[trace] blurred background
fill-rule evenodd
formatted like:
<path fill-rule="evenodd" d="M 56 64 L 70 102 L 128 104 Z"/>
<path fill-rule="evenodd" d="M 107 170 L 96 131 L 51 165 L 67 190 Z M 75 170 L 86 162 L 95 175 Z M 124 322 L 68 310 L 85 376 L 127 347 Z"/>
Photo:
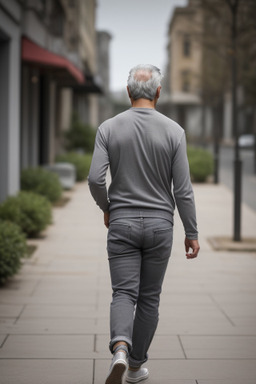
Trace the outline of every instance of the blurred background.
<path fill-rule="evenodd" d="M 256 209 L 255 195 L 256 149 L 255 139 L 256 131 L 256 2 L 251 0 L 145 0 L 124 2 L 112 0 L 0 0 L 0 203 L 10 195 L 15 195 L 21 189 L 21 174 L 24 169 L 54 164 L 58 161 L 66 161 L 70 151 L 82 154 L 91 153 L 96 129 L 102 121 L 129 107 L 129 100 L 126 94 L 126 82 L 130 68 L 139 63 L 151 63 L 161 68 L 164 78 L 158 110 L 182 125 L 186 132 L 189 144 L 206 149 L 213 155 L 213 166 L 209 169 L 215 183 L 222 181 L 232 188 L 233 160 L 243 161 L 244 178 L 247 186 L 243 197 L 252 208 Z"/>

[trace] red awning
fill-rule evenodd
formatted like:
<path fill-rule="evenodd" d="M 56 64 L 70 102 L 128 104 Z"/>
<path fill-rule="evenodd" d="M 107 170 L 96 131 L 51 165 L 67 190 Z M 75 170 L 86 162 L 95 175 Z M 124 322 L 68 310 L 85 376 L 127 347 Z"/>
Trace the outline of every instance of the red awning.
<path fill-rule="evenodd" d="M 26 37 L 22 37 L 22 59 L 23 61 L 50 67 L 58 67 L 63 69 L 69 72 L 73 78 L 75 78 L 79 84 L 83 84 L 85 80 L 83 73 L 72 63 L 64 57 L 60 56 L 45 49 L 41 47 Z"/>

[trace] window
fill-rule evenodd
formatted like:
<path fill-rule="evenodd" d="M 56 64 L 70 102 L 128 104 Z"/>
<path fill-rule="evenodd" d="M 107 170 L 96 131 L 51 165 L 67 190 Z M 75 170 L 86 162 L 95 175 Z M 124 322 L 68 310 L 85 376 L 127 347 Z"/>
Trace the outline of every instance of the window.
<path fill-rule="evenodd" d="M 63 35 L 64 23 L 64 12 L 62 7 L 60 3 L 56 0 L 54 2 L 53 0 L 52 7 L 50 17 L 50 29 L 52 34 L 56 36 L 61 36 Z"/>
<path fill-rule="evenodd" d="M 182 91 L 185 92 L 189 92 L 190 90 L 190 75 L 189 71 L 185 70 L 186 71 L 182 71 Z"/>
<path fill-rule="evenodd" d="M 191 41 L 189 35 L 184 35 L 183 44 L 183 55 L 186 57 L 190 57 L 191 53 Z"/>

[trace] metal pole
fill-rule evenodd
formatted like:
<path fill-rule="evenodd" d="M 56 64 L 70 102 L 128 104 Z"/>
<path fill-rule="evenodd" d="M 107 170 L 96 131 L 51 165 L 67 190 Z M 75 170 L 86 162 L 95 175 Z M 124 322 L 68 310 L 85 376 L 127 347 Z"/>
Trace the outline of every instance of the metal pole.
<path fill-rule="evenodd" d="M 254 123 L 254 173 L 256 176 L 256 112 L 254 112 L 253 125 Z"/>
<path fill-rule="evenodd" d="M 242 169 L 242 162 L 240 156 L 238 141 L 237 113 L 237 98 L 236 94 L 237 88 L 237 52 L 236 48 L 237 22 L 237 9 L 239 0 L 235 0 L 232 4 L 231 8 L 232 16 L 232 49 L 233 53 L 232 58 L 232 118 L 233 130 L 235 138 L 235 147 L 234 170 L 234 226 L 233 241 L 241 241 L 241 201 L 242 181 L 242 177 L 241 173 Z"/>
<path fill-rule="evenodd" d="M 215 125 L 214 132 L 214 183 L 217 184 L 219 183 L 219 124 L 218 113 L 218 109 L 216 106 L 214 109 L 214 127 Z"/>

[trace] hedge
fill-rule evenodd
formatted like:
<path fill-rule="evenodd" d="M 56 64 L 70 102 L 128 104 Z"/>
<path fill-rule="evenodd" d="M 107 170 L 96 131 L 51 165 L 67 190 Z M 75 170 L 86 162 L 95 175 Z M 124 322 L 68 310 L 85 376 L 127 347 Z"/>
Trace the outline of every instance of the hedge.
<path fill-rule="evenodd" d="M 35 237 L 51 223 L 52 214 L 50 202 L 44 197 L 34 193 L 30 192 L 21 192 L 16 196 L 12 196 L 6 199 L 0 206 L 0 219 L 10 221 L 18 225 L 25 234 L 29 237 Z"/>
<path fill-rule="evenodd" d="M 76 169 L 76 181 L 84 181 L 87 177 L 89 173 L 90 166 L 92 157 L 92 154 L 81 154 L 74 152 L 67 152 L 66 154 L 62 154 L 57 156 L 56 158 L 56 162 L 65 162 L 70 163 L 74 165 Z"/>
<path fill-rule="evenodd" d="M 46 197 L 50 202 L 54 202 L 60 199 L 62 192 L 62 188 L 59 179 L 57 175 L 51 172 L 39 167 L 35 168 L 30 168 L 26 169 L 21 172 L 21 190 L 26 191 L 34 192 Z"/>
<path fill-rule="evenodd" d="M 79 150 L 83 150 L 85 153 L 93 151 L 94 147 L 94 143 L 96 134 L 96 130 L 91 126 L 82 122 L 79 117 L 77 113 L 73 113 L 71 121 L 71 125 L 70 129 L 66 131 L 64 135 L 65 137 L 65 148 L 69 151 Z"/>
<path fill-rule="evenodd" d="M 209 176 L 213 173 L 213 157 L 211 153 L 205 149 L 188 146 L 187 151 L 191 177 L 192 181 L 199 182 L 205 182 Z"/>
<path fill-rule="evenodd" d="M 22 232 L 18 225 L 7 221 L 0 220 L 0 284 L 3 284 L 8 278 L 17 273 L 21 265 L 21 259 L 27 255 L 27 248 L 25 236 Z"/>

